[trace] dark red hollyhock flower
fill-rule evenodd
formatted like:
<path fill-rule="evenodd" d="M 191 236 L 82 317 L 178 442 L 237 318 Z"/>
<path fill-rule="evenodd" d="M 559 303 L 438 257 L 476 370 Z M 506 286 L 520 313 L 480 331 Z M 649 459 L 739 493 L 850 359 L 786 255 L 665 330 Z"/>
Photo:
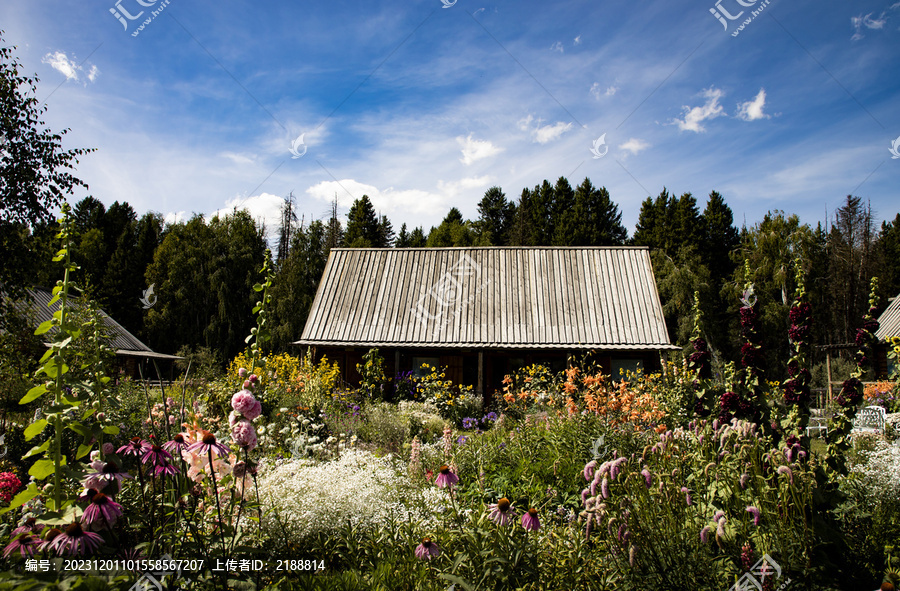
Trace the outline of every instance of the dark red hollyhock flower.
<path fill-rule="evenodd" d="M 860 347 L 865 346 L 865 345 L 869 337 L 869 335 L 864 328 L 859 328 L 856 332 L 855 340 L 855 344 Z"/>
<path fill-rule="evenodd" d="M 707 342 L 703 339 L 699 337 L 693 341 L 693 346 L 694 350 L 698 352 L 707 351 Z"/>
<path fill-rule="evenodd" d="M 862 385 L 859 379 L 855 378 L 851 378 L 843 382 L 841 393 L 836 402 L 841 406 L 857 405 L 862 398 Z"/>
<path fill-rule="evenodd" d="M 793 378 L 796 376 L 799 370 L 799 362 L 794 357 L 788 362 L 787 367 L 789 376 Z"/>
<path fill-rule="evenodd" d="M 799 404 L 801 400 L 801 394 L 794 379 L 784 382 L 784 400 L 787 404 L 794 405 Z"/>
<path fill-rule="evenodd" d="M 792 324 L 799 325 L 810 320 L 812 316 L 812 305 L 808 302 L 804 302 L 792 307 L 789 312 L 789 317 Z"/>
<path fill-rule="evenodd" d="M 758 316 L 754 308 L 745 307 L 740 308 L 741 326 L 744 328 L 754 328 Z"/>
<path fill-rule="evenodd" d="M 795 343 L 805 343 L 810 336 L 811 332 L 811 329 L 809 325 L 793 325 L 789 328 L 788 332 L 790 340 Z"/>
<path fill-rule="evenodd" d="M 735 392 L 731 391 L 726 391 L 721 395 L 720 400 L 720 407 L 725 410 L 734 411 L 738 409 L 740 405 L 740 398 Z"/>
<path fill-rule="evenodd" d="M 761 349 L 750 343 L 745 343 L 741 349 L 742 363 L 745 368 L 752 368 L 759 367 L 763 358 Z"/>
<path fill-rule="evenodd" d="M 877 320 L 872 319 L 865 322 L 863 326 L 864 329 L 873 334 L 878 331 L 880 325 Z"/>
<path fill-rule="evenodd" d="M 752 409 L 752 406 L 749 400 L 741 400 L 739 404 L 739 409 L 741 414 L 746 417 L 749 417 Z"/>

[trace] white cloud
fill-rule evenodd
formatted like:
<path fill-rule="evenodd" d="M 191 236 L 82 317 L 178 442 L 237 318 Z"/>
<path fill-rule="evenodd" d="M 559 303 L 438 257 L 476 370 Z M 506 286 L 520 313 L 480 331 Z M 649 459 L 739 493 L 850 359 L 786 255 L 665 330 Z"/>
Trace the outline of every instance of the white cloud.
<path fill-rule="evenodd" d="M 223 217 L 229 215 L 236 209 L 248 211 L 253 219 L 264 223 L 268 234 L 272 236 L 281 224 L 281 209 L 285 199 L 281 197 L 266 193 L 262 193 L 245 199 L 237 198 L 227 201 L 225 207 L 214 211 L 204 218 L 208 221 L 217 215 Z"/>
<path fill-rule="evenodd" d="M 872 18 L 873 13 L 869 13 L 864 16 L 860 15 L 855 17 L 851 17 L 851 27 L 855 31 L 850 40 L 858 40 L 864 38 L 862 32 L 863 28 L 874 30 L 882 30 L 886 24 L 888 19 L 884 11 L 876 18 Z M 900 5 L 900 2 L 889 7 L 892 9 Z"/>
<path fill-rule="evenodd" d="M 503 151 L 503 149 L 493 145 L 490 141 L 473 139 L 471 133 L 466 137 L 459 136 L 456 139 L 461 147 L 463 156 L 459 161 L 466 165 L 469 165 L 478 160 L 492 156 Z"/>
<path fill-rule="evenodd" d="M 184 222 L 186 218 L 186 211 L 180 211 L 178 212 L 171 212 L 166 214 L 163 221 L 167 224 L 174 224 Z"/>
<path fill-rule="evenodd" d="M 651 146 L 650 144 L 642 140 L 635 138 L 631 138 L 619 146 L 620 149 L 628 151 L 635 155 Z"/>
<path fill-rule="evenodd" d="M 762 88 L 753 100 L 737 104 L 738 109 L 736 117 L 746 121 L 751 121 L 764 118 L 767 119 L 771 116 L 763 112 L 766 100 L 766 93 Z"/>
<path fill-rule="evenodd" d="M 724 94 L 722 90 L 716 89 L 711 87 L 703 92 L 702 96 L 707 99 L 704 105 L 692 108 L 687 106 L 683 106 L 684 112 L 684 119 L 682 120 L 676 118 L 673 122 L 677 124 L 680 130 L 685 131 L 702 132 L 706 130 L 702 125 L 703 122 L 709 120 L 725 115 L 723 108 L 718 101 Z"/>
<path fill-rule="evenodd" d="M 574 45 L 576 45 L 576 46 L 581 44 L 581 37 L 579 34 L 574 40 Z"/>
<path fill-rule="evenodd" d="M 590 90 L 591 95 L 597 100 L 599 100 L 605 96 L 607 97 L 612 96 L 618 91 L 618 87 L 614 85 L 608 86 L 605 90 L 599 82 L 595 82 L 592 86 Z"/>
<path fill-rule="evenodd" d="M 254 164 L 256 160 L 246 155 L 227 151 L 219 153 L 219 156 L 227 159 L 231 161 L 236 164 L 241 165 Z"/>
<path fill-rule="evenodd" d="M 564 47 L 562 43 L 561 42 L 557 42 L 551 46 L 549 50 L 556 51 L 563 53 L 564 51 Z"/>
<path fill-rule="evenodd" d="M 555 124 L 542 126 L 543 119 L 535 119 L 531 114 L 518 122 L 519 129 L 531 132 L 533 142 L 544 144 L 557 139 L 572 128 L 573 123 L 556 122 Z"/>
<path fill-rule="evenodd" d="M 79 72 L 83 74 L 85 73 L 83 68 L 72 60 L 62 51 L 55 51 L 57 52 L 47 54 L 42 58 L 42 62 L 49 65 L 69 79 L 79 80 Z M 96 65 L 92 65 L 86 74 L 88 81 L 94 82 L 99 74 L 99 70 Z"/>

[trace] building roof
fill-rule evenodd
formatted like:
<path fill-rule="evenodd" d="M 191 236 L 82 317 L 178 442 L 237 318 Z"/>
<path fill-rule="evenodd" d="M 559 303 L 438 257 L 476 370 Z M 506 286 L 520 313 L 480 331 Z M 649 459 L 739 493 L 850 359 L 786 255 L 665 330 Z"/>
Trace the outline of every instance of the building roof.
<path fill-rule="evenodd" d="M 108 346 L 115 350 L 116 355 L 162 359 L 183 359 L 179 357 L 155 352 L 112 318 L 101 309 L 99 312 L 106 326 L 109 336 Z M 37 325 L 53 318 L 53 313 L 59 309 L 59 304 L 55 304 L 52 308 L 48 305 L 53 296 L 51 291 L 40 288 L 33 288 L 26 290 L 32 303 L 30 307 Z M 78 305 L 79 297 L 70 297 L 70 301 Z M 56 327 L 50 330 L 55 331 Z"/>
<path fill-rule="evenodd" d="M 647 247 L 486 247 L 480 248 L 332 249 L 302 336 L 296 344 L 307 345 L 465 348 L 659 350 L 679 348 L 670 344 Z"/>
<path fill-rule="evenodd" d="M 894 298 L 878 319 L 879 324 L 879 328 L 874 335 L 880 340 L 883 340 L 888 337 L 900 336 L 900 296 Z"/>

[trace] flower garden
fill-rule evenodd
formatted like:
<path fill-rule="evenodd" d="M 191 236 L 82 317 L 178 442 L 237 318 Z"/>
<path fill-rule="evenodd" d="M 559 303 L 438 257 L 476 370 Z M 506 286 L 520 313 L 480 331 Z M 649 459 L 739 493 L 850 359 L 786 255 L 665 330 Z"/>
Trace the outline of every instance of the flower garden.
<path fill-rule="evenodd" d="M 714 377 L 706 343 L 696 328 L 692 354 L 652 374 L 609 376 L 583 361 L 557 374 L 535 364 L 506 377 L 503 391 L 486 400 L 445 379 L 441 368 L 425 368 L 423 376 L 386 376 L 377 350 L 371 350 L 359 368 L 364 382 L 354 387 L 339 383 L 337 366 L 324 360 L 266 352 L 270 277 L 264 267 L 249 345 L 222 376 L 198 379 L 188 370 L 172 385 L 157 388 L 108 372 L 110 356 L 96 318 L 79 316 L 71 306 L 74 269 L 64 248 L 65 277 L 54 291 L 61 309 L 37 331 L 51 342 L 29 389 L 21 392 L 21 411 L 6 421 L 0 472 L 0 535 L 5 539 L 0 583 L 4 588 L 207 589 L 587 590 L 592 589 L 894 589 L 900 568 L 900 447 L 890 422 L 882 433 L 855 434 L 852 421 L 861 406 L 878 405 L 897 413 L 898 379 L 865 385 L 861 380 L 875 345 L 874 301 L 857 334 L 857 368 L 829 408 L 826 436 L 807 436 L 812 400 L 807 350 L 812 314 L 801 284 L 790 312 L 792 353 L 783 382 L 763 381 L 758 312 L 752 285 L 747 285 L 740 307 L 743 344 L 741 360 Z M 900 337 L 886 344 L 895 362 L 900 355 Z"/>

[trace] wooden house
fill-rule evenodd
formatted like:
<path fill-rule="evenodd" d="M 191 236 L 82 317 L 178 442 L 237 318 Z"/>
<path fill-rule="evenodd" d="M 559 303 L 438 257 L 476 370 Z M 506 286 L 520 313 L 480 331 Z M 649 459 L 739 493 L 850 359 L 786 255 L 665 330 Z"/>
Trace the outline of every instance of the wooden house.
<path fill-rule="evenodd" d="M 895 368 L 893 363 L 888 357 L 888 352 L 891 346 L 886 343 L 886 339 L 893 337 L 900 337 L 900 296 L 891 298 L 890 303 L 878 318 L 879 328 L 874 335 L 878 338 L 879 343 L 876 350 L 875 359 L 876 373 L 878 377 L 887 377 L 891 376 Z"/>
<path fill-rule="evenodd" d="M 369 348 L 379 348 L 388 376 L 407 371 L 418 372 L 423 363 L 446 368 L 446 380 L 473 386 L 480 394 L 500 389 L 504 375 L 537 361 L 560 371 L 571 359 L 592 351 L 594 360 L 607 372 L 660 367 L 660 351 L 680 349 L 670 344 L 647 247 L 485 247 L 477 248 L 332 249 L 301 338 L 295 344 L 313 348 L 316 359 L 324 355 L 339 362 L 344 380 L 352 384 L 360 382 L 356 366 Z"/>

